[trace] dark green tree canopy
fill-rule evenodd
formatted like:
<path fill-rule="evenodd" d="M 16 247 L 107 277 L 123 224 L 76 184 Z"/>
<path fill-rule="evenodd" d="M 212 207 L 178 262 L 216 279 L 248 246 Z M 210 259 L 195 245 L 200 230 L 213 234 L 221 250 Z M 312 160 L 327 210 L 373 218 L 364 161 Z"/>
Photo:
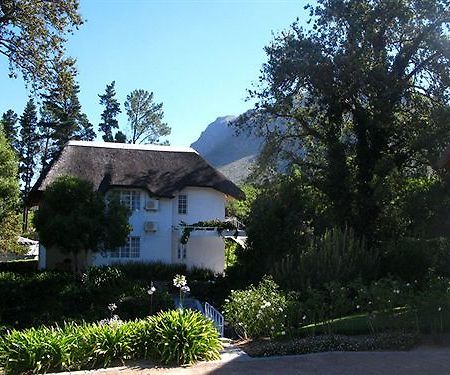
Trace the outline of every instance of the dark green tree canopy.
<path fill-rule="evenodd" d="M 12 110 L 10 109 L 3 113 L 2 117 L 0 121 L 4 135 L 8 141 L 11 146 L 15 149 L 17 145 L 17 127 L 18 115 Z"/>
<path fill-rule="evenodd" d="M 423 175 L 434 162 L 449 140 L 450 130 L 448 101 L 450 78 L 450 45 L 448 29 L 450 22 L 450 3 L 445 0 L 318 0 L 316 7 L 309 7 L 311 15 L 311 29 L 306 31 L 296 23 L 289 30 L 279 34 L 266 50 L 269 59 L 263 67 L 259 88 L 249 93 L 258 100 L 257 111 L 258 115 L 285 120 L 273 126 L 255 125 L 253 130 L 265 136 L 272 158 L 300 166 L 304 176 L 329 197 L 336 221 L 345 221 L 370 238 L 374 233 L 377 220 L 392 197 L 391 179 Z"/>
<path fill-rule="evenodd" d="M 0 53 L 8 59 L 10 67 L 10 77 L 16 77 L 18 72 L 22 73 L 26 82 L 31 83 L 34 89 L 43 89 L 55 79 L 54 63 L 64 59 L 66 35 L 79 27 L 83 22 L 78 10 L 79 6 L 79 0 L 66 0 L 62 1 L 44 0 L 39 1 L 33 0 L 1 0 L 0 5 Z"/>
<path fill-rule="evenodd" d="M 43 196 L 39 209 L 34 217 L 34 223 L 40 239 L 43 245 L 48 248 L 55 246 L 65 252 L 75 254 L 86 254 L 87 250 L 96 251 L 111 249 L 123 245 L 130 230 L 128 222 L 129 210 L 114 199 L 107 203 L 102 194 L 93 190 L 92 183 L 69 176 L 62 176 L 49 185 Z"/>
<path fill-rule="evenodd" d="M 170 135 L 171 129 L 167 124 L 162 121 L 164 115 L 162 103 L 154 103 L 153 98 L 154 94 L 145 90 L 140 89 L 132 91 L 128 96 L 125 103 L 125 107 L 127 114 L 131 133 L 128 141 L 133 144 L 137 143 L 156 144 L 161 144 L 160 138 L 166 136 Z M 164 144 L 168 144 L 168 140 L 162 143 Z"/>
<path fill-rule="evenodd" d="M 65 67 L 60 67 L 58 79 L 47 89 L 47 93 L 43 95 L 44 100 L 43 109 L 39 126 L 44 145 L 42 159 L 44 167 L 61 150 L 65 143 L 72 139 L 89 141 L 95 139 L 95 134 L 92 123 L 88 119 L 86 114 L 82 113 L 81 106 L 78 96 L 80 90 L 78 85 L 76 84 L 73 72 L 67 71 Z"/>
<path fill-rule="evenodd" d="M 18 207 L 19 194 L 18 165 L 15 153 L 0 128 L 0 252 L 11 250 L 16 243 L 18 232 L 20 229 L 18 225 L 16 211 Z"/>
<path fill-rule="evenodd" d="M 119 113 L 121 113 L 120 105 L 116 98 L 115 81 L 112 82 L 112 83 L 106 86 L 105 92 L 103 95 L 99 95 L 100 100 L 100 104 L 104 106 L 105 108 L 101 115 L 101 119 L 102 121 L 99 125 L 100 131 L 104 133 L 102 137 L 105 142 L 114 142 L 113 129 L 118 129 L 118 122 L 116 118 Z"/>
<path fill-rule="evenodd" d="M 26 197 L 31 187 L 31 182 L 35 172 L 36 162 L 36 158 L 39 151 L 39 139 L 37 131 L 37 123 L 38 123 L 36 106 L 33 99 L 30 99 L 27 103 L 23 113 L 20 119 L 20 140 L 18 143 L 18 152 L 20 160 L 19 171 L 21 175 L 21 178 L 24 183 L 24 188 L 23 190 Z"/>

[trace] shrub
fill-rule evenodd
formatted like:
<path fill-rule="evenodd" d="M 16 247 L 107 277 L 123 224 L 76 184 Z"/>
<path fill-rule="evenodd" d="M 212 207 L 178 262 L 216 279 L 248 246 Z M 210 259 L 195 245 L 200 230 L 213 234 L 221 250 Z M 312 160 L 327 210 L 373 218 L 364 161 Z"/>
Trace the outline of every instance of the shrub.
<path fill-rule="evenodd" d="M 174 302 L 169 293 L 158 288 L 151 297 L 147 292 L 148 288 L 135 288 L 132 294 L 121 299 L 118 304 L 118 309 L 117 313 L 126 320 L 130 319 L 141 318 L 157 313 L 157 312 L 174 308 Z"/>
<path fill-rule="evenodd" d="M 253 338 L 265 336 L 270 336 L 283 335 L 285 332 L 285 311 L 287 307 L 287 299 L 278 289 L 277 284 L 269 277 L 264 277 L 257 287 L 251 286 L 245 290 L 232 291 L 229 299 L 225 299 L 224 310 L 226 319 L 233 327 L 239 336 L 246 338 L 250 337 Z"/>
<path fill-rule="evenodd" d="M 99 288 L 110 287 L 108 288 L 116 287 L 121 284 L 125 281 L 125 276 L 121 269 L 117 267 L 111 266 L 103 266 L 101 267 L 91 266 L 83 276 L 82 279 L 84 285 L 90 287 Z"/>
<path fill-rule="evenodd" d="M 188 364 L 200 360 L 210 360 L 219 358 L 220 342 L 212 322 L 197 312 L 176 310 L 159 314 L 148 319 L 123 323 L 113 319 L 106 323 L 81 324 L 69 323 L 62 326 L 33 328 L 21 331 L 13 330 L 0 338 L 0 366 L 5 374 L 44 373 L 48 371 L 75 370 L 87 368 L 104 367 L 131 359 L 154 359 L 159 362 L 168 363 Z"/>
<path fill-rule="evenodd" d="M 149 285 L 151 281 L 168 281 L 172 279 L 174 274 L 186 274 L 186 264 L 168 264 L 160 262 L 131 262 L 126 264 L 116 264 L 114 267 L 120 270 L 125 275 L 128 280 L 141 281 L 145 282 Z"/>
<path fill-rule="evenodd" d="M 325 232 L 322 236 L 312 238 L 306 250 L 298 250 L 287 255 L 279 262 L 274 265 L 273 270 L 274 277 L 283 287 L 294 290 L 305 290 L 309 287 L 322 287 L 327 283 L 337 280 L 342 281 L 350 281 L 360 277 L 370 280 L 376 277 L 379 264 L 379 256 L 377 251 L 368 248 L 364 239 L 356 236 L 353 229 L 346 228 L 342 230 L 337 228 Z"/>
<path fill-rule="evenodd" d="M 0 264 L 0 272 L 5 272 L 26 273 L 32 273 L 37 272 L 38 268 L 38 261 L 33 259 L 29 259 L 31 260 L 18 260 L 14 261 L 2 262 Z"/>
<path fill-rule="evenodd" d="M 214 360 L 219 358 L 221 346 L 217 331 L 213 325 L 212 321 L 203 316 L 201 313 L 189 309 L 185 310 L 178 309 L 160 313 L 150 318 L 154 323 L 154 340 L 157 352 L 163 363 L 189 364 L 201 360 Z"/>
<path fill-rule="evenodd" d="M 439 276 L 450 277 L 450 241 L 446 238 L 423 239 L 413 238 L 401 238 L 385 245 L 385 249 L 382 259 L 382 271 L 384 275 L 389 275 L 407 281 L 422 280 L 431 273 Z"/>

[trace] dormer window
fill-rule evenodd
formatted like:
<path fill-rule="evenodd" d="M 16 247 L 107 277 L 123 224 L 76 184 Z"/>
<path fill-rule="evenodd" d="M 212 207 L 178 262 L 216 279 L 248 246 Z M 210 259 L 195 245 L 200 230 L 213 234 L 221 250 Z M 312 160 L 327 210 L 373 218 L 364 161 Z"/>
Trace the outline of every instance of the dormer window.
<path fill-rule="evenodd" d="M 178 197 L 178 214 L 187 214 L 187 195 L 183 194 L 180 194 Z"/>
<path fill-rule="evenodd" d="M 136 190 L 120 190 L 120 203 L 125 206 L 129 208 L 131 211 L 135 211 L 140 210 L 140 191 Z"/>

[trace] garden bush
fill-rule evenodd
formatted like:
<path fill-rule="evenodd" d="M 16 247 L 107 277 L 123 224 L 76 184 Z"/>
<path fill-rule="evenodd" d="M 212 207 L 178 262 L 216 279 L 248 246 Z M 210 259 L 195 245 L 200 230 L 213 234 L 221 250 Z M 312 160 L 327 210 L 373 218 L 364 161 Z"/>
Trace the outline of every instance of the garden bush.
<path fill-rule="evenodd" d="M 112 267 L 107 266 L 101 267 L 92 266 L 83 274 L 82 278 L 83 284 L 88 287 L 100 288 L 107 287 L 116 287 L 125 282 L 125 275 L 121 269 L 117 267 L 111 266 Z"/>
<path fill-rule="evenodd" d="M 145 282 L 149 284 L 152 281 L 167 281 L 171 280 L 174 274 L 186 274 L 186 264 L 168 264 L 160 262 L 131 262 L 124 264 L 117 264 L 113 266 L 122 272 L 128 280 L 141 281 Z M 102 267 L 104 270 L 110 267 Z"/>
<path fill-rule="evenodd" d="M 188 364 L 200 360 L 210 360 L 219 358 L 221 344 L 212 322 L 199 313 L 188 310 L 176 310 L 158 314 L 147 319 L 127 322 L 123 322 L 115 318 L 98 323 L 68 323 L 61 326 L 33 328 L 21 331 L 17 330 L 10 331 L 0 338 L 0 367 L 6 375 L 11 374 L 36 373 L 104 367 L 131 359 L 151 359 L 164 363 Z"/>
<path fill-rule="evenodd" d="M 280 261 L 274 264 L 272 271 L 275 280 L 286 289 L 301 291 L 305 290 L 309 287 L 320 288 L 327 283 L 338 280 L 342 282 L 354 280 L 359 277 L 369 280 L 376 279 L 379 266 L 379 256 L 377 250 L 369 249 L 364 238 L 358 238 L 351 228 L 340 229 L 334 228 L 325 232 L 322 236 L 312 238 L 306 248 L 296 250 L 288 254 Z"/>
<path fill-rule="evenodd" d="M 179 309 L 162 312 L 151 318 L 155 325 L 154 332 L 154 340 L 159 358 L 166 364 L 170 363 L 185 364 L 192 363 L 202 360 L 214 360 L 220 358 L 220 353 L 221 345 L 217 331 L 213 325 L 212 321 L 203 316 L 200 312 L 188 309 L 184 310 Z"/>
<path fill-rule="evenodd" d="M 289 300 L 287 312 L 288 322 L 288 333 L 294 335 L 297 328 L 306 333 L 349 333 L 354 330 L 360 333 L 371 333 L 388 331 L 393 329 L 420 332 L 446 332 L 450 330 L 450 320 L 445 317 L 450 309 L 450 280 L 442 277 L 432 277 L 423 281 L 407 282 L 390 278 L 386 278 L 367 283 L 360 279 L 346 283 L 333 282 L 326 285 L 321 289 L 308 289 L 302 293 L 291 293 Z"/>
<path fill-rule="evenodd" d="M 245 338 L 253 338 L 267 336 L 271 337 L 285 334 L 285 326 L 287 302 L 286 296 L 278 290 L 277 284 L 269 277 L 264 277 L 257 287 L 251 286 L 245 290 L 232 291 L 228 299 L 225 300 L 224 309 L 225 318 L 233 327 L 238 335 Z"/>
<path fill-rule="evenodd" d="M 122 274 L 121 270 L 113 267 L 98 268 L 94 267 L 88 271 L 81 281 L 71 274 L 60 272 L 48 271 L 31 274 L 0 273 L 0 321 L 6 326 L 17 328 L 25 328 L 42 324 L 49 325 L 66 321 L 85 321 L 92 322 L 104 318 L 109 304 L 114 303 L 118 305 L 118 311 L 123 318 L 130 319 L 141 318 L 158 311 L 173 308 L 173 302 L 169 294 L 162 287 L 158 287 L 155 293 L 150 297 L 147 292 L 151 284 L 145 282 L 129 280 Z"/>
<path fill-rule="evenodd" d="M 450 277 L 450 240 L 446 238 L 423 239 L 413 238 L 401 238 L 384 245 L 385 249 L 382 256 L 382 272 L 385 276 L 389 275 L 407 281 L 422 280 L 426 278 L 430 273 L 439 276 Z"/>
<path fill-rule="evenodd" d="M 37 272 L 38 268 L 38 261 L 33 259 L 28 259 L 30 260 L 19 260 L 4 262 L 0 262 L 0 272 L 5 272 L 26 273 L 32 273 Z"/>

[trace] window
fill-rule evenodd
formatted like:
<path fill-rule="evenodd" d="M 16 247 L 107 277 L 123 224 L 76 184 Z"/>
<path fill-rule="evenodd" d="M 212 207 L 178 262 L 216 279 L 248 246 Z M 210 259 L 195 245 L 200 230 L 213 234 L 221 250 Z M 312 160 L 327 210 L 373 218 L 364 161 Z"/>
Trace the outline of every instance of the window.
<path fill-rule="evenodd" d="M 140 237 L 139 237 L 131 236 L 133 237 L 128 237 L 127 243 L 123 246 L 117 248 L 111 251 L 111 257 L 116 258 L 139 258 L 140 256 Z"/>
<path fill-rule="evenodd" d="M 187 214 L 187 195 L 179 195 L 178 198 L 178 213 L 181 214 Z"/>
<path fill-rule="evenodd" d="M 132 211 L 135 211 L 140 209 L 140 191 L 134 190 L 121 190 L 120 193 L 120 203 L 127 207 Z"/>

